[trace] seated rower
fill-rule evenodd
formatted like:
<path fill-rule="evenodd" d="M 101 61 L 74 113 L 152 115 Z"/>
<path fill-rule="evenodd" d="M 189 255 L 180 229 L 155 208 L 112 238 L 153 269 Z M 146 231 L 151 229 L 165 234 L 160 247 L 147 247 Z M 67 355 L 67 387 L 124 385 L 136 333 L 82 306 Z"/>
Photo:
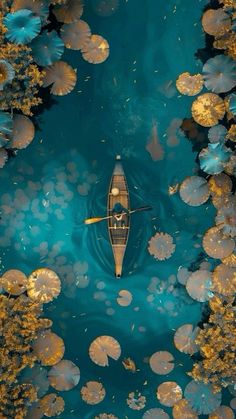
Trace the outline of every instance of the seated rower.
<path fill-rule="evenodd" d="M 121 226 L 124 230 L 125 226 L 125 216 L 129 214 L 129 212 L 126 208 L 122 206 L 120 202 L 117 202 L 114 206 L 112 210 L 112 214 L 115 220 L 114 227 L 115 228 L 119 227 Z"/>

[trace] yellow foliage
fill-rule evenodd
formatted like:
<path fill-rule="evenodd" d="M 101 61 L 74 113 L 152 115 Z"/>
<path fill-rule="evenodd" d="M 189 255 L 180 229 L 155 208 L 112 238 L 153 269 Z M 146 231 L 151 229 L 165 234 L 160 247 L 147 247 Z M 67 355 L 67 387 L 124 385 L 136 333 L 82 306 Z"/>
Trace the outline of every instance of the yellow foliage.
<path fill-rule="evenodd" d="M 38 97 L 38 88 L 42 85 L 44 74 L 44 72 L 39 70 L 39 68 L 33 63 L 33 59 L 31 55 L 31 50 L 28 46 L 22 45 L 18 45 L 8 42 L 6 42 L 0 46 L 0 59 L 5 60 L 11 64 L 15 71 L 15 76 L 11 83 L 6 86 L 1 93 L 0 102 L 0 108 L 4 110 L 16 109 L 27 115 L 32 115 L 32 111 L 31 108 L 43 102 L 42 99 Z"/>
<path fill-rule="evenodd" d="M 12 297 L 4 295 L 0 295 L 0 360 L 1 370 L 0 393 L 0 418 L 21 418 L 25 417 L 29 404 L 37 399 L 37 392 L 33 385 L 27 384 L 18 384 L 18 377 L 22 370 L 27 367 L 33 367 L 36 359 L 32 351 L 32 344 L 41 330 L 51 327 L 52 323 L 49 319 L 40 318 L 41 311 L 41 305 L 30 300 L 27 296 L 23 295 L 16 297 Z"/>
<path fill-rule="evenodd" d="M 192 371 L 189 373 L 194 379 L 213 384 L 215 391 L 219 391 L 222 388 L 236 381 L 236 370 L 235 355 L 236 347 L 235 308 L 233 298 L 224 299 L 218 296 L 219 297 L 213 297 L 209 304 L 212 311 L 209 321 L 199 333 L 196 339 L 196 343 L 200 346 L 200 355 L 202 356 L 202 360 L 194 364 Z"/>

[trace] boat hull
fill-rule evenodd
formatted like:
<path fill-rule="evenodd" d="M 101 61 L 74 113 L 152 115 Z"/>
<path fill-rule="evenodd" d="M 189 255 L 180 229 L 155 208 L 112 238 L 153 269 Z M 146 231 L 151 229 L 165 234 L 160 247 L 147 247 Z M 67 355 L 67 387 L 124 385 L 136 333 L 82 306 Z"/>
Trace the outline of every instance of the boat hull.
<path fill-rule="evenodd" d="M 130 218 L 127 214 L 123 218 L 123 225 L 117 225 L 113 217 L 108 219 L 108 227 L 109 235 L 113 252 L 115 265 L 115 274 L 117 278 L 121 277 L 122 273 L 123 261 L 125 253 L 129 235 L 130 225 Z M 117 160 L 113 172 L 109 188 L 108 199 L 108 206 L 107 204 L 108 212 L 108 216 L 112 215 L 112 210 L 115 204 L 118 202 L 124 207 L 130 211 L 130 204 L 128 188 L 126 179 L 121 161 Z M 113 188 L 118 188 L 119 192 L 118 196 L 113 196 L 112 192 L 111 192 Z"/>

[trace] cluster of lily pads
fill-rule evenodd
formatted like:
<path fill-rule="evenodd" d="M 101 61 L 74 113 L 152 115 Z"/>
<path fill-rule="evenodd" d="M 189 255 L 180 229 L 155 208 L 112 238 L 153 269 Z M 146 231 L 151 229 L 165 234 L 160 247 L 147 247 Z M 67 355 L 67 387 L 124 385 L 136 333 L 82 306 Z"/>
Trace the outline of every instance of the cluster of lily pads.
<path fill-rule="evenodd" d="M 205 85 L 206 89 L 210 89 L 215 93 L 205 93 L 197 98 L 192 105 L 192 113 L 196 122 L 205 127 L 210 127 L 208 134 L 209 143 L 207 148 L 203 148 L 198 155 L 200 167 L 206 176 L 189 176 L 181 183 L 179 191 L 181 199 L 190 206 L 198 206 L 204 204 L 211 197 L 213 204 L 217 211 L 215 221 L 216 225 L 208 230 L 203 237 L 203 247 L 208 256 L 215 259 L 221 259 L 225 267 L 221 272 L 221 281 L 229 275 L 228 269 L 234 270 L 236 266 L 235 246 L 236 228 L 236 219 L 235 215 L 236 201 L 233 187 L 236 170 L 235 142 L 236 138 L 234 133 L 236 129 L 236 94 L 234 93 L 236 84 L 236 57 L 230 57 L 221 54 L 209 59 L 204 65 L 202 75 L 188 76 L 184 73 L 179 77 L 176 83 L 178 90 L 182 93 L 195 94 Z M 204 30 L 218 40 L 224 38 L 232 37 L 236 39 L 234 19 L 236 5 L 230 7 L 207 10 L 203 15 L 202 22 Z M 236 285 L 232 283 L 231 290 L 232 295 L 236 290 Z M 224 120 L 218 125 L 218 121 L 225 116 Z M 218 51 L 214 49 L 213 51 L 216 55 Z M 221 97 L 215 94 L 219 92 Z M 223 293 L 230 291 L 225 289 Z M 195 88 L 198 83 L 198 89 Z"/>
<path fill-rule="evenodd" d="M 213 43 L 212 53 L 213 57 L 208 59 L 204 64 L 202 70 L 202 74 L 191 75 L 187 72 L 182 73 L 177 79 L 176 84 L 178 90 L 181 94 L 192 96 L 199 94 L 203 89 L 206 91 L 195 99 L 192 104 L 192 117 L 200 126 L 209 128 L 208 135 L 209 143 L 207 147 L 202 149 L 199 155 L 200 166 L 203 171 L 210 175 L 215 175 L 224 171 L 231 175 L 236 175 L 236 158 L 233 154 L 236 140 L 236 96 L 235 92 L 236 82 L 236 56 L 235 47 L 236 43 L 235 22 L 235 5 L 231 7 L 227 6 L 228 2 L 225 6 L 217 9 L 209 9 L 203 14 L 202 21 L 202 26 L 208 37 L 212 38 L 211 42 Z M 226 48 L 230 46 L 230 50 Z M 224 53 L 220 52 L 224 49 Z"/>
<path fill-rule="evenodd" d="M 214 268 L 208 267 L 201 268 L 194 272 L 187 271 L 183 282 L 189 295 L 195 300 L 202 302 L 210 301 L 215 295 L 226 300 L 235 297 L 236 287 L 236 248 L 235 244 L 236 230 L 236 199 L 234 191 L 236 168 L 235 144 L 236 140 L 236 60 L 235 47 L 236 43 L 235 20 L 236 4 L 230 1 L 220 0 L 218 9 L 209 9 L 203 14 L 202 23 L 205 32 L 212 37 L 214 36 L 212 54 L 215 55 L 204 63 L 202 74 L 192 75 L 188 73 L 181 74 L 177 80 L 176 85 L 180 93 L 191 96 L 200 93 L 203 87 L 211 92 L 202 94 L 192 103 L 192 116 L 197 124 L 209 128 L 208 133 L 209 145 L 202 149 L 198 155 L 200 167 L 202 171 L 202 176 L 188 176 L 180 185 L 179 192 L 181 199 L 190 206 L 198 206 L 204 204 L 210 198 L 216 210 L 215 225 L 207 230 L 203 237 L 202 246 L 207 256 L 211 258 Z M 219 54 L 218 49 L 225 49 L 225 54 Z"/>
<path fill-rule="evenodd" d="M 80 378 L 80 370 L 74 363 L 69 360 L 62 359 L 64 355 L 65 349 L 63 339 L 51 330 L 52 322 L 45 318 L 45 326 L 38 330 L 33 339 L 30 343 L 28 351 L 32 353 L 34 361 L 30 364 L 26 362 L 23 368 L 19 369 L 17 374 L 18 382 L 24 385 L 27 383 L 33 385 L 37 394 L 37 398 L 31 406 L 27 405 L 27 417 L 33 417 L 42 418 L 44 415 L 48 417 L 54 417 L 60 415 L 64 410 L 65 402 L 57 393 L 53 392 L 48 393 L 49 386 L 58 391 L 67 391 L 78 385 Z M 31 308 L 35 305 L 37 313 L 34 318 L 32 310 L 30 319 L 33 325 L 34 320 L 41 322 L 40 316 L 42 312 L 41 306 L 50 302 L 57 298 L 61 290 L 61 280 L 53 270 L 46 268 L 34 270 L 28 277 L 22 272 L 16 269 L 12 269 L 5 272 L 0 278 L 0 282 L 1 298 L 2 295 L 14 300 L 16 306 L 22 304 Z M 23 323 L 27 315 L 23 316 L 18 306 L 18 311 L 16 316 L 16 310 L 12 309 L 12 316 L 17 319 L 16 323 L 21 321 Z M 24 348 L 28 342 L 25 334 L 20 342 Z M 4 336 L 4 321 L 1 330 L 1 335 Z M 13 395 L 14 393 L 14 385 L 10 388 Z M 2 405 L 1 412 L 6 413 Z M 4 378 L 0 385 L 5 385 Z M 6 340 L 1 341 L 6 345 Z M 2 415 L 4 418 L 9 416 Z M 7 345 L 5 348 L 7 353 Z"/>
<path fill-rule="evenodd" d="M 33 113 L 31 108 L 42 102 L 41 98 L 36 97 L 41 86 L 45 88 L 50 87 L 50 92 L 54 95 L 65 95 L 71 92 L 77 83 L 77 71 L 62 59 L 65 48 L 81 51 L 83 58 L 90 63 L 97 64 L 106 60 L 109 54 L 109 46 L 106 40 L 99 35 L 92 35 L 88 24 L 80 19 L 83 13 L 83 2 L 79 0 L 50 1 L 46 0 L 14 0 L 5 2 L 0 6 L 1 18 L 1 25 L 0 32 L 2 43 L 0 50 L 0 86 L 4 99 L 0 101 L 0 167 L 3 167 L 9 156 L 9 150 L 16 150 L 26 148 L 34 138 L 34 127 L 32 122 L 29 118 Z M 25 76 L 26 72 L 31 72 L 31 78 Z M 26 61 L 22 71 L 22 61 Z M 18 115 L 19 111 L 25 115 Z M 11 51 L 16 52 L 14 56 Z"/>

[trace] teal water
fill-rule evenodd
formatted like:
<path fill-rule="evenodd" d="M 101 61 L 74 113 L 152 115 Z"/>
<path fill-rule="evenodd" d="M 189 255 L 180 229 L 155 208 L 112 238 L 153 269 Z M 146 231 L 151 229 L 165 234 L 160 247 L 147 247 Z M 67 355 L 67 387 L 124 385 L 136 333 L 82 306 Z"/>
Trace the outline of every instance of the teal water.
<path fill-rule="evenodd" d="M 89 419 L 102 412 L 112 413 L 120 418 L 141 418 L 145 410 L 160 406 L 171 416 L 171 410 L 160 405 L 155 396 L 157 386 L 164 381 L 176 381 L 184 389 L 190 378 L 184 373 L 191 369 L 191 359 L 175 349 L 173 342 L 174 330 L 185 322 L 196 324 L 200 321 L 203 306 L 190 298 L 182 285 L 177 282 L 176 275 L 181 266 L 188 268 L 197 261 L 205 261 L 201 245 L 201 236 L 213 223 L 213 208 L 208 204 L 196 208 L 185 205 L 177 194 L 169 196 L 168 187 L 197 172 L 196 156 L 191 144 L 176 127 L 174 145 L 168 137 L 169 128 L 175 119 L 178 128 L 182 119 L 190 117 L 191 98 L 179 96 L 174 87 L 175 80 L 181 72 L 201 72 L 201 63 L 194 58 L 195 51 L 205 44 L 200 19 L 206 1 L 123 0 L 116 14 L 107 18 L 97 17 L 88 4 L 83 19 L 90 24 L 93 33 L 99 33 L 107 39 L 110 45 L 110 56 L 105 63 L 95 66 L 85 63 L 78 52 L 66 52 L 65 60 L 78 69 L 78 84 L 70 95 L 56 99 L 56 103 L 38 118 L 39 129 L 33 143 L 9 162 L 0 174 L 1 182 L 1 271 L 14 268 L 23 270 L 27 274 L 39 267 L 48 266 L 58 273 L 62 281 L 62 292 L 59 298 L 45 308 L 46 315 L 54 320 L 53 330 L 64 339 L 66 347 L 65 359 L 70 359 L 78 365 L 81 371 L 80 384 L 69 392 L 61 393 L 67 405 L 61 419 Z M 114 279 L 112 254 L 105 222 L 91 226 L 83 226 L 84 217 L 106 214 L 107 189 L 117 153 L 121 154 L 130 190 L 131 206 L 152 205 L 154 211 L 133 216 L 130 238 L 125 260 L 123 277 L 119 280 Z M 93 364 L 88 355 L 89 344 L 99 335 L 111 335 L 121 344 L 122 358 L 105 369 Z M 158 262 L 147 252 L 148 241 L 157 231 L 169 233 L 176 244 L 176 251 L 168 261 Z M 160 349 L 170 351 L 175 359 L 175 368 L 168 376 L 159 376 L 153 373 L 145 359 Z M 101 381 L 106 390 L 106 399 L 96 406 L 90 406 L 81 401 L 80 388 L 89 380 Z M 164 160 L 154 162 L 145 148 L 151 133 L 153 121 L 156 121 L 159 139 L 164 151 Z M 141 411 L 130 410 L 126 402 L 129 392 L 139 390 L 147 399 L 146 407 Z M 121 289 L 129 290 L 134 298 L 128 307 L 121 307 L 116 300 Z M 132 374 L 123 368 L 121 361 L 124 357 L 132 357 L 140 371 Z M 157 284 L 164 284 L 161 291 Z"/>

